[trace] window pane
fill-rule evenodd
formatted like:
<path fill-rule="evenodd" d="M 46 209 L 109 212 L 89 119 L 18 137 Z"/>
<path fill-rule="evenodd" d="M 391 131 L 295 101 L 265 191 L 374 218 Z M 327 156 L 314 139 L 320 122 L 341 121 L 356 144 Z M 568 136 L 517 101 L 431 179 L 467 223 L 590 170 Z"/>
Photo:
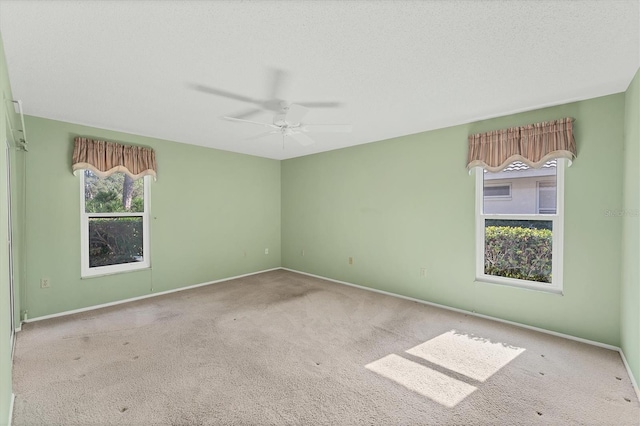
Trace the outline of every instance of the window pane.
<path fill-rule="evenodd" d="M 538 213 L 543 214 L 556 214 L 556 202 L 557 204 L 556 189 L 555 182 L 538 182 Z"/>
<path fill-rule="evenodd" d="M 484 197 L 510 197 L 511 193 L 511 189 L 510 185 L 506 185 L 488 186 L 484 185 Z"/>
<path fill-rule="evenodd" d="M 552 261 L 552 233 L 553 221 L 513 220 L 502 220 L 486 219 L 485 224 L 484 274 L 489 275 L 547 283 L 551 283 Z"/>
<path fill-rule="evenodd" d="M 514 162 L 503 170 L 495 173 L 485 171 L 483 175 L 484 187 L 483 214 L 539 214 L 539 185 L 544 185 L 544 195 L 546 204 L 553 198 L 553 206 L 545 208 L 547 213 L 552 208 L 555 214 L 556 184 L 556 160 L 550 160 L 538 169 L 534 169 L 521 162 Z M 497 197 L 493 188 L 507 186 L 510 185 L 510 197 Z"/>
<path fill-rule="evenodd" d="M 143 217 L 107 217 L 105 218 L 89 218 L 89 266 L 92 267 L 139 262 L 143 261 Z"/>
<path fill-rule="evenodd" d="M 85 197 L 85 212 L 90 213 L 133 212 L 144 212 L 144 179 L 141 178 L 134 181 L 127 175 L 123 173 L 116 173 L 104 179 L 99 178 L 89 170 L 85 170 L 85 181 L 84 185 Z"/>

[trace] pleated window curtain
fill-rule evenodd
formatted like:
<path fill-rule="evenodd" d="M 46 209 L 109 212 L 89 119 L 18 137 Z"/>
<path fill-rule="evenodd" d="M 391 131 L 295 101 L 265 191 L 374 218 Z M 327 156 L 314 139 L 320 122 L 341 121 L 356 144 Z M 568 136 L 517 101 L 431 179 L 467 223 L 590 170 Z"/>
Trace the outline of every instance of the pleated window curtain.
<path fill-rule="evenodd" d="M 130 146 L 117 143 L 90 139 L 76 136 L 72 160 L 72 169 L 74 173 L 79 170 L 90 170 L 96 175 L 102 178 L 107 177 L 117 172 L 125 173 L 134 180 L 147 176 L 152 176 L 155 180 L 157 176 L 157 167 L 154 149 L 138 146 Z"/>
<path fill-rule="evenodd" d="M 500 171 L 515 161 L 520 161 L 533 168 L 538 168 L 551 159 L 558 158 L 566 158 L 571 162 L 576 156 L 576 147 L 573 132 L 573 118 L 565 118 L 558 120 L 538 123 L 520 127 L 516 127 L 468 136 L 469 146 L 467 168 L 481 167 L 491 172 L 496 172 Z"/>

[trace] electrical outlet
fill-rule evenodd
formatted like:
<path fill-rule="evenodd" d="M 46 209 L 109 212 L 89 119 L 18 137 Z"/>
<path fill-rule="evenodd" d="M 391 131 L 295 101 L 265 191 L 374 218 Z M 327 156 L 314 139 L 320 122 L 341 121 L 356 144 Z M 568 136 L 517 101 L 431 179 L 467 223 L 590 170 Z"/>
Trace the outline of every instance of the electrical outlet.
<path fill-rule="evenodd" d="M 421 268 L 420 269 L 420 276 L 422 277 L 426 277 L 427 275 L 427 269 L 423 267 Z"/>
<path fill-rule="evenodd" d="M 349 257 L 348 260 L 349 265 L 352 265 L 353 263 L 353 257 Z"/>
<path fill-rule="evenodd" d="M 41 281 L 41 288 L 50 288 L 50 280 L 47 278 L 42 278 Z"/>
<path fill-rule="evenodd" d="M 303 249 L 301 249 L 301 256 L 305 256 L 305 250 Z"/>
<path fill-rule="evenodd" d="M 268 255 L 269 253 L 269 249 L 267 248 L 265 248 L 265 255 Z"/>

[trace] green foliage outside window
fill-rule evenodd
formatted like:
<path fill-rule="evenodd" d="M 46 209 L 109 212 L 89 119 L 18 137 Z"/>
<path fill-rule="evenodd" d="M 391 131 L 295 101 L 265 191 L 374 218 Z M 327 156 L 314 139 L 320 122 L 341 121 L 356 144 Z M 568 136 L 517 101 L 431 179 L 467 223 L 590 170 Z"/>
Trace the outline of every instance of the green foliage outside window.
<path fill-rule="evenodd" d="M 107 218 L 91 218 L 89 222 L 89 259 L 90 267 L 94 267 L 135 262 L 142 260 L 143 254 L 143 222 L 141 217 L 121 217 L 113 218 L 109 217 Z"/>
<path fill-rule="evenodd" d="M 540 229 L 516 226 L 486 226 L 485 231 L 485 274 L 490 275 L 547 283 L 551 283 L 552 275 L 552 231 L 548 229 Z"/>
<path fill-rule="evenodd" d="M 85 210 L 87 213 L 118 212 L 140 212 L 144 211 L 144 201 L 142 197 L 136 197 L 132 198 L 131 207 L 130 211 L 124 208 L 121 193 L 119 194 L 113 191 L 106 192 L 104 191 L 99 191 L 92 199 L 85 201 Z"/>
<path fill-rule="evenodd" d="M 116 173 L 104 179 L 100 179 L 90 171 L 86 169 L 85 174 L 85 212 L 90 213 L 135 212 L 144 212 L 144 179 L 132 180 L 123 173 Z"/>

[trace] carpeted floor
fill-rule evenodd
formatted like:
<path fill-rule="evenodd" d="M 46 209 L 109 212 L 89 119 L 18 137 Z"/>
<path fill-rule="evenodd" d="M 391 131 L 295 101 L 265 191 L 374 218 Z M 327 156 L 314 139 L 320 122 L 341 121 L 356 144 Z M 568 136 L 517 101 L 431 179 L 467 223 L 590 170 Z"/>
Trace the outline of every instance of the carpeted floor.
<path fill-rule="evenodd" d="M 26 324 L 18 335 L 14 366 L 14 425 L 227 425 L 302 424 L 375 425 L 503 425 L 640 424 L 640 407 L 618 353 L 585 344 L 280 270 L 72 316 Z"/>

